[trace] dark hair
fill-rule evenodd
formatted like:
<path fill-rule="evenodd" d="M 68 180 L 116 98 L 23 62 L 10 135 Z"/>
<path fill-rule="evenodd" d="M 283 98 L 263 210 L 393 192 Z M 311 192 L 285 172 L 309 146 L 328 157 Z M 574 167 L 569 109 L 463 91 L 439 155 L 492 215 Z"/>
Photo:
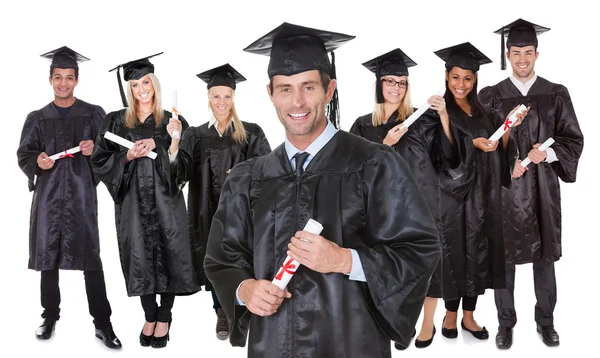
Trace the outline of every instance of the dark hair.
<path fill-rule="evenodd" d="M 79 72 L 78 68 L 74 68 L 75 74 L 75 78 L 77 81 Z M 51 67 L 50 70 L 50 77 L 54 76 L 53 75 L 53 72 L 54 68 L 59 68 L 57 67 Z"/>
<path fill-rule="evenodd" d="M 321 83 L 325 92 L 327 92 L 327 89 L 331 81 L 331 79 L 329 75 L 324 71 L 323 70 L 319 70 L 319 72 Z M 273 79 L 271 78 L 269 84 L 269 88 L 272 95 L 274 90 L 273 85 Z"/>
<path fill-rule="evenodd" d="M 472 115 L 481 115 L 485 113 L 483 106 L 479 100 L 478 95 L 477 86 L 478 80 L 476 80 L 472 88 L 471 92 L 467 95 L 467 99 L 472 109 Z M 450 90 L 448 84 L 448 80 L 445 80 L 445 92 L 443 97 L 445 98 L 447 108 L 453 111 L 462 111 L 456 102 L 453 94 Z M 474 76 L 477 72 L 471 70 Z M 448 75 L 451 69 L 447 70 Z"/>

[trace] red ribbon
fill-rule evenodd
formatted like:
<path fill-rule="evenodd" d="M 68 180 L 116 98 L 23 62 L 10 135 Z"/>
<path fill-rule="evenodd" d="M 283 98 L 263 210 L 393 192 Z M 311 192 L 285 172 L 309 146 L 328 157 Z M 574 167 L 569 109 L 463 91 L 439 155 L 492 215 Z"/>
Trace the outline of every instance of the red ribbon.
<path fill-rule="evenodd" d="M 292 264 L 293 260 L 291 257 L 282 267 L 282 268 L 277 274 L 275 277 L 277 280 L 281 280 L 282 277 L 284 272 L 286 272 L 290 274 L 294 274 L 295 273 L 296 265 Z"/>
<path fill-rule="evenodd" d="M 59 157 L 59 159 L 66 158 L 64 157 L 69 157 L 74 158 L 73 154 L 67 152 L 67 151 L 63 152 L 66 154 L 61 154 Z"/>
<path fill-rule="evenodd" d="M 512 120 L 511 122 L 509 117 L 505 121 L 504 125 L 504 129 L 502 130 L 507 131 L 511 124 L 513 124 Z"/>

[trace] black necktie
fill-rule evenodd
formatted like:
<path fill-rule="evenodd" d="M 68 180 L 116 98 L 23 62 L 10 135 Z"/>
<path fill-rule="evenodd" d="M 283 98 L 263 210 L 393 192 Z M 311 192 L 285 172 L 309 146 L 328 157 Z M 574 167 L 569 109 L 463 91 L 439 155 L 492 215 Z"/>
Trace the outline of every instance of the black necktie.
<path fill-rule="evenodd" d="M 295 174 L 297 178 L 300 178 L 304 172 L 304 164 L 309 155 L 309 153 L 305 152 L 299 152 L 294 155 L 295 161 Z"/>

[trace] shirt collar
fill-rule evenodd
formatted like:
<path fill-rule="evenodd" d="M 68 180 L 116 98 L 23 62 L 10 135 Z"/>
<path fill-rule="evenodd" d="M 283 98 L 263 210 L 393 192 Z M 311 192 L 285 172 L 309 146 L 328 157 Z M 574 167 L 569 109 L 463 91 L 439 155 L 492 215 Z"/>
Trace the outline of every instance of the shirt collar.
<path fill-rule="evenodd" d="M 220 136 L 222 136 L 222 133 L 220 133 L 215 125 L 215 124 L 217 121 L 216 117 L 213 114 L 209 120 L 208 124 L 208 128 L 215 126 L 215 129 Z M 233 129 L 235 129 L 235 124 L 233 120 L 232 119 L 231 124 Z"/>
<path fill-rule="evenodd" d="M 327 125 L 325 130 L 303 151 L 309 153 L 309 158 L 314 157 L 333 137 L 337 133 L 338 129 L 334 127 L 332 123 L 327 118 Z M 286 135 L 285 142 L 285 147 L 288 158 L 291 161 L 295 154 L 301 151 L 292 144 L 290 143 Z"/>
<path fill-rule="evenodd" d="M 516 78 L 512 73 L 509 78 L 516 88 L 520 91 L 523 96 L 526 96 L 530 89 L 537 79 L 538 75 L 534 73 L 533 77 L 525 83 L 523 83 Z"/>

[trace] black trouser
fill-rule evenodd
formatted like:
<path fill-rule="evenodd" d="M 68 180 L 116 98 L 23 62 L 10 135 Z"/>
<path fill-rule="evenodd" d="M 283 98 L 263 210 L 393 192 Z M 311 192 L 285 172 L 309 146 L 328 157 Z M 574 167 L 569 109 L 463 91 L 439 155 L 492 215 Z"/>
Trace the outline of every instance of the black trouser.
<path fill-rule="evenodd" d="M 222 307 L 214 290 L 212 290 L 211 293 L 212 293 L 213 305 L 213 309 L 214 309 L 216 313 L 218 309 Z"/>
<path fill-rule="evenodd" d="M 474 297 L 463 297 L 456 300 L 445 300 L 445 307 L 447 311 L 453 312 L 457 312 L 462 299 L 462 309 L 465 311 L 474 311 L 476 307 L 478 296 Z"/>
<path fill-rule="evenodd" d="M 98 328 L 104 328 L 110 325 L 111 308 L 107 298 L 106 289 L 103 271 L 84 271 L 85 286 L 90 314 L 94 317 L 94 325 Z M 45 318 L 59 320 L 60 306 L 61 299 L 59 285 L 59 269 L 53 270 L 41 271 L 41 303 L 44 310 L 41 317 Z"/>
<path fill-rule="evenodd" d="M 544 326 L 553 325 L 553 313 L 557 299 L 557 291 L 555 273 L 554 262 L 549 260 L 541 260 L 533 263 L 534 284 L 534 288 L 537 301 L 535 308 L 535 320 L 539 325 Z M 499 324 L 506 327 L 515 327 L 517 320 L 514 299 L 515 265 L 506 265 L 506 289 L 496 290 L 494 292 Z"/>
<path fill-rule="evenodd" d="M 171 322 L 172 318 L 171 310 L 174 304 L 175 294 L 171 293 L 161 293 L 160 305 L 159 307 L 156 301 L 156 294 L 144 295 L 140 296 L 143 309 L 145 313 L 145 318 L 147 322 L 153 322 L 157 321 L 162 322 Z"/>

